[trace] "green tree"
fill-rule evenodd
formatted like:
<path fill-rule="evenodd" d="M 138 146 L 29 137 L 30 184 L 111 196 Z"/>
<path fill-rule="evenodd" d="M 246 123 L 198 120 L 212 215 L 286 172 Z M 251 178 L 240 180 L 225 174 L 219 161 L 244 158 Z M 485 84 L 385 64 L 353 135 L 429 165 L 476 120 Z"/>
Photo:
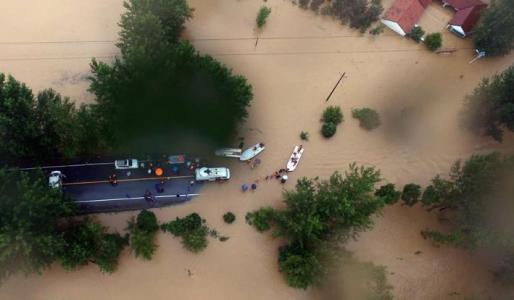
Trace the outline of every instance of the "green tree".
<path fill-rule="evenodd" d="M 379 172 L 373 168 L 358 167 L 352 163 L 348 172 L 343 176 L 336 172 L 326 181 L 311 180 L 306 178 L 299 179 L 295 190 L 284 192 L 285 209 L 277 210 L 267 207 L 265 215 L 262 209 L 247 215 L 250 225 L 265 224 L 258 231 L 266 230 L 269 226 L 274 228 L 273 236 L 285 238 L 289 243 L 279 250 L 279 265 L 281 271 L 290 285 L 295 287 L 304 288 L 319 281 L 325 273 L 337 244 L 357 235 L 361 231 L 371 228 L 372 224 L 371 216 L 382 208 L 385 204 L 382 198 L 373 195 L 374 186 L 380 179 Z"/>
<path fill-rule="evenodd" d="M 157 248 L 155 241 L 155 236 L 159 228 L 158 222 L 154 213 L 146 210 L 142 210 L 137 216 L 136 222 L 133 218 L 129 220 L 127 228 L 130 233 L 130 246 L 136 257 L 140 257 L 146 260 L 151 260 L 151 259 Z"/>
<path fill-rule="evenodd" d="M 164 1 L 160 0 L 133 0 L 126 4 L 127 12 L 122 16 L 119 48 L 122 55 L 111 65 L 93 60 L 91 64 L 92 73 L 90 91 L 95 94 L 98 103 L 95 111 L 101 119 L 105 121 L 106 135 L 112 138 L 112 144 L 117 152 L 144 153 L 150 147 L 154 152 L 193 151 L 184 145 L 200 144 L 211 147 L 230 142 L 235 135 L 238 124 L 244 121 L 248 115 L 247 108 L 253 96 L 251 87 L 244 77 L 235 75 L 228 68 L 209 56 L 201 56 L 189 42 L 178 40 L 185 20 L 191 18 L 191 11 L 185 0 Z M 191 138 L 199 143 L 191 143 Z"/>
<path fill-rule="evenodd" d="M 161 229 L 170 233 L 177 237 L 181 237 L 184 248 L 196 253 L 202 251 L 207 247 L 208 243 L 207 237 L 209 233 L 209 228 L 205 224 L 205 220 L 201 218 L 201 216 L 196 213 L 193 213 L 183 218 L 176 218 L 176 220 L 161 225 Z"/>
<path fill-rule="evenodd" d="M 425 31 L 419 26 L 415 26 L 411 31 L 411 32 L 407 34 L 407 35 L 417 43 L 419 43 L 421 42 L 424 35 L 425 35 Z"/>
<path fill-rule="evenodd" d="M 329 138 L 336 134 L 336 130 L 337 132 L 337 127 L 334 123 L 330 122 L 329 122 L 322 124 L 322 128 L 321 131 L 323 135 L 325 138 Z"/>
<path fill-rule="evenodd" d="M 473 31 L 473 38 L 476 48 L 481 51 L 485 51 L 487 56 L 507 55 L 514 46 L 514 14 L 511 12 L 514 11 L 514 0 L 499 0 L 497 1 L 492 1 L 488 8 L 482 11 L 480 20 Z"/>
<path fill-rule="evenodd" d="M 371 130 L 376 128 L 380 126 L 381 125 L 381 121 L 378 113 L 374 110 L 370 108 L 365 107 L 365 108 L 356 109 L 352 109 L 352 117 L 358 119 L 359 121 L 360 127 L 362 127 L 368 130 Z"/>
<path fill-rule="evenodd" d="M 306 141 L 310 140 L 309 139 L 309 133 L 304 131 L 301 131 L 300 135 L 300 139 Z"/>
<path fill-rule="evenodd" d="M 230 224 L 234 222 L 236 218 L 236 217 L 232 212 L 228 212 L 223 215 L 223 219 L 226 223 Z"/>
<path fill-rule="evenodd" d="M 344 121 L 344 118 L 340 107 L 338 106 L 328 106 L 323 113 L 322 120 L 326 123 L 332 123 L 336 125 L 337 125 Z"/>
<path fill-rule="evenodd" d="M 17 272 L 30 273 L 39 273 L 44 269 L 50 266 L 58 257 L 65 244 L 63 237 L 59 230 L 59 222 L 64 218 L 74 214 L 76 208 L 74 203 L 60 194 L 57 190 L 49 189 L 44 175 L 40 172 L 31 175 L 17 171 L 7 171 L 1 168 L 0 176 L 0 279 L 4 279 Z"/>
<path fill-rule="evenodd" d="M 337 18 L 341 20 L 342 23 L 349 23 L 350 27 L 358 29 L 363 33 L 376 21 L 378 20 L 380 15 L 383 11 L 383 8 L 380 0 L 373 0 L 368 2 L 367 0 L 336 0 L 331 2 L 329 12 Z"/>
<path fill-rule="evenodd" d="M 246 217 L 246 221 L 249 225 L 253 225 L 259 232 L 267 231 L 267 230 L 271 229 L 271 221 L 273 220 L 274 210 L 273 208 L 269 207 L 263 207 L 258 210 L 251 212 L 247 213 Z"/>
<path fill-rule="evenodd" d="M 375 196 L 382 198 L 385 203 L 388 204 L 393 204 L 397 202 L 400 198 L 402 193 L 401 192 L 396 190 L 395 185 L 391 183 L 384 185 L 375 191 Z"/>
<path fill-rule="evenodd" d="M 461 114 L 463 124 L 470 130 L 476 133 L 490 136 L 498 141 L 502 141 L 504 129 L 514 131 L 514 91 L 512 87 L 514 86 L 514 64 L 500 74 L 496 74 L 491 78 L 485 78 L 475 90 L 472 95 L 466 96 L 463 110 Z"/>
<path fill-rule="evenodd" d="M 430 33 L 432 34 L 428 34 L 425 38 L 425 44 L 430 51 L 434 51 L 438 49 L 442 46 L 442 37 L 441 33 Z"/>
<path fill-rule="evenodd" d="M 418 184 L 409 183 L 404 186 L 402 193 L 401 198 L 404 202 L 406 205 L 411 206 L 415 205 L 418 201 L 420 196 L 421 196 L 421 188 Z"/>
<path fill-rule="evenodd" d="M 261 28 L 266 24 L 268 16 L 271 14 L 271 9 L 265 6 L 261 6 L 257 15 L 256 22 L 258 28 Z"/>

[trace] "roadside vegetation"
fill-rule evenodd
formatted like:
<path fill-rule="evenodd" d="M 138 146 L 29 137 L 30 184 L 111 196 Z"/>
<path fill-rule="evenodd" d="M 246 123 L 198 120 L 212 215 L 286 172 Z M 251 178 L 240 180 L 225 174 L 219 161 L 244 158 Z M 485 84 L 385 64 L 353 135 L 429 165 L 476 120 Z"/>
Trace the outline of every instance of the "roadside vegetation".
<path fill-rule="evenodd" d="M 166 232 L 173 234 L 174 236 L 182 238 L 182 243 L 185 248 L 193 252 L 199 252 L 203 250 L 207 247 L 208 243 L 207 237 L 209 233 L 209 228 L 205 224 L 205 220 L 201 218 L 201 216 L 196 213 L 193 213 L 183 218 L 175 218 L 177 219 L 161 225 L 161 229 Z"/>
<path fill-rule="evenodd" d="M 370 130 L 374 129 L 380 126 L 381 125 L 381 121 L 378 113 L 374 110 L 370 108 L 365 107 L 365 108 L 356 109 L 352 109 L 352 117 L 358 119 L 359 121 L 360 127 Z"/>
<path fill-rule="evenodd" d="M 155 214 L 151 211 L 143 210 L 137 215 L 137 219 L 131 218 L 128 222 L 127 228 L 130 234 L 130 247 L 136 257 L 139 257 L 145 260 L 151 260 L 154 253 L 157 248 L 155 241 L 155 237 L 159 227 Z"/>
<path fill-rule="evenodd" d="M 419 43 L 421 42 L 424 35 L 425 35 L 425 31 L 420 27 L 422 26 L 415 26 L 411 31 L 411 32 L 406 35 L 417 43 Z"/>
<path fill-rule="evenodd" d="M 336 132 L 337 126 L 344 121 L 344 117 L 341 110 L 339 106 L 328 106 L 323 113 L 322 119 L 323 123 L 321 131 L 325 138 L 329 138 L 333 136 Z"/>
<path fill-rule="evenodd" d="M 464 106 L 462 113 L 462 119 L 464 126 L 477 134 L 489 136 L 501 142 L 503 138 L 503 134 L 505 130 L 514 131 L 514 64 L 501 73 L 495 75 L 491 78 L 484 78 L 477 88 L 473 92 L 473 94 L 466 96 Z"/>
<path fill-rule="evenodd" d="M 277 209 L 266 207 L 247 214 L 247 222 L 260 231 L 273 230 L 273 236 L 283 238 L 287 243 L 279 248 L 279 268 L 290 286 L 298 288 L 306 288 L 313 284 L 321 282 L 326 274 L 332 259 L 336 257 L 340 246 L 350 238 L 355 237 L 360 232 L 371 228 L 373 223 L 371 216 L 381 210 L 385 204 L 383 199 L 374 195 L 374 185 L 380 181 L 380 173 L 373 168 L 359 167 L 352 163 L 348 172 L 344 176 L 336 172 L 327 180 L 320 181 L 316 179 L 303 178 L 298 181 L 295 190 L 284 192 L 283 196 L 285 209 Z"/>
<path fill-rule="evenodd" d="M 259 9 L 256 20 L 256 24 L 259 29 L 261 28 L 266 24 L 267 20 L 267 19 L 271 13 L 271 9 L 265 6 L 263 6 Z"/>
<path fill-rule="evenodd" d="M 232 224 L 236 219 L 236 217 L 232 212 L 228 212 L 224 214 L 223 217 L 224 222 L 228 224 Z"/>
<path fill-rule="evenodd" d="M 457 161 L 451 169 L 448 179 L 444 179 L 439 176 L 435 177 L 423 196 L 423 204 L 430 210 L 436 209 L 443 217 L 449 221 L 452 229 L 444 232 L 428 229 L 422 232 L 423 237 L 431 240 L 437 244 L 449 245 L 470 250 L 483 250 L 500 257 L 503 264 L 496 268 L 495 274 L 500 282 L 507 284 L 514 285 L 514 266 L 512 262 L 514 258 L 514 223 L 512 218 L 514 191 L 512 180 L 514 176 L 514 156 L 504 156 L 495 152 L 490 154 L 478 155 L 473 155 L 466 162 Z"/>
<path fill-rule="evenodd" d="M 499 0 L 497 1 L 492 1 L 486 9 L 482 13 L 478 24 L 473 30 L 473 38 L 476 48 L 480 51 L 484 51 L 489 56 L 500 56 L 508 54 L 514 47 L 514 0 Z"/>

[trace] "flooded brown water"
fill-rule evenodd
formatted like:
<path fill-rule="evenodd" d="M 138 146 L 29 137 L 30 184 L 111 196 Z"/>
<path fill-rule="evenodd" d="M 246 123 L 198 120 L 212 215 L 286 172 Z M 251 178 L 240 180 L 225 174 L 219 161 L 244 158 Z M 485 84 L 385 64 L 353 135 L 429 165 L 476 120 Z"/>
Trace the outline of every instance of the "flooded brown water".
<path fill-rule="evenodd" d="M 208 248 L 198 255 L 183 250 L 178 240 L 164 234 L 158 236 L 159 247 L 153 261 L 146 262 L 136 259 L 127 251 L 121 257 L 119 270 L 111 275 L 101 274 L 94 265 L 69 273 L 56 266 L 39 276 L 14 276 L 0 287 L 0 299 L 311 299 L 320 297 L 320 292 L 313 288 L 305 291 L 288 288 L 278 271 L 276 262 L 279 243 L 267 235 L 260 234 L 243 222 L 245 213 L 264 205 L 279 205 L 282 186 L 275 182 L 261 182 L 254 193 L 241 194 L 239 186 L 263 177 L 284 166 L 294 145 L 300 143 L 299 134 L 302 130 L 310 132 L 310 140 L 303 143 L 306 150 L 299 166 L 284 188 L 292 188 L 296 179 L 302 176 L 329 176 L 334 170 L 344 171 L 351 162 L 376 166 L 387 181 L 401 185 L 410 181 L 425 185 L 436 173 L 446 173 L 454 160 L 469 156 L 476 150 L 513 151 L 512 135 L 503 146 L 470 137 L 459 129 L 457 116 L 464 95 L 471 92 L 481 78 L 502 70 L 514 62 L 514 55 L 467 64 L 473 57 L 472 44 L 446 33 L 443 29 L 447 12 L 435 7 L 419 23 L 433 31 L 443 31 L 444 47 L 460 49 L 452 55 L 434 55 L 418 45 L 387 30 L 377 38 L 362 36 L 330 19 L 304 11 L 284 0 L 268 0 L 272 12 L 268 22 L 260 32 L 255 31 L 255 16 L 262 2 L 246 0 L 194 0 L 189 3 L 195 8 L 194 17 L 187 25 L 186 35 L 201 53 L 212 55 L 246 77 L 254 88 L 255 97 L 250 110 L 250 118 L 240 131 L 249 145 L 263 140 L 268 146 L 261 156 L 263 163 L 254 170 L 235 161 L 226 161 L 234 176 L 229 183 L 209 186 L 203 190 L 203 195 L 184 205 L 156 210 L 159 220 L 164 221 L 196 211 L 206 218 L 209 225 L 231 238 L 224 243 L 211 240 Z M 0 71 L 12 74 L 36 90 L 50 86 L 80 103 L 92 100 L 87 92 L 88 63 L 93 56 L 108 60 L 116 53 L 117 24 L 122 8 L 122 0 L 93 0 L 80 2 L 68 0 L 28 0 L 5 3 L 0 15 Z M 489 296 L 493 291 L 490 274 L 477 257 L 456 249 L 435 248 L 421 238 L 419 231 L 427 227 L 439 226 L 437 219 L 419 207 L 408 208 L 398 205 L 384 209 L 384 213 L 376 218 L 376 227 L 348 245 L 358 258 L 387 266 L 396 297 L 400 299 L 445 299 L 451 294 Z M 332 139 L 324 140 L 319 133 L 321 112 L 328 105 L 341 105 L 345 118 Z M 371 132 L 364 131 L 351 116 L 351 109 L 364 106 L 376 108 L 382 116 L 383 126 Z M 135 213 L 99 215 L 102 222 L 123 231 L 127 219 Z M 231 225 L 224 224 L 221 217 L 229 209 L 239 218 Z M 324 100 L 343 71 L 346 76 L 329 101 Z M 409 118 L 402 117 L 402 109 L 412 111 Z M 384 2 L 386 9 L 392 1 Z"/>

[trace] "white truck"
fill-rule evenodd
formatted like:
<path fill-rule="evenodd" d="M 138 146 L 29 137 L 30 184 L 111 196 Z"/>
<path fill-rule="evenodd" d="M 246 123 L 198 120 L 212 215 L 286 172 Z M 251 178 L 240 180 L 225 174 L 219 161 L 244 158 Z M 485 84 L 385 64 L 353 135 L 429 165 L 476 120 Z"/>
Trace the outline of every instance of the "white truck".
<path fill-rule="evenodd" d="M 196 181 L 213 181 L 226 180 L 230 179 L 230 170 L 227 168 L 223 167 L 215 168 L 211 168 L 203 167 L 201 168 L 197 168 L 195 171 L 195 177 Z"/>

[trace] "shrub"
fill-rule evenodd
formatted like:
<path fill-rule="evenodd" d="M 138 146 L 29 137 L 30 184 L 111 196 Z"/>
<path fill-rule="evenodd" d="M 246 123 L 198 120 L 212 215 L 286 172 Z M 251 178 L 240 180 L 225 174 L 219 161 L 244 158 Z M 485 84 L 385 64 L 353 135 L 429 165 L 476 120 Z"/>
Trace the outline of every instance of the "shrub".
<path fill-rule="evenodd" d="M 375 191 L 375 196 L 377 196 L 382 198 L 386 204 L 393 204 L 397 202 L 400 198 L 402 193 L 401 192 L 396 190 L 394 184 L 390 183 L 380 187 L 379 189 Z"/>
<path fill-rule="evenodd" d="M 138 214 L 137 219 L 137 224 L 138 228 L 146 232 L 153 233 L 151 232 L 156 232 L 159 228 L 159 226 L 155 215 L 152 211 L 143 210 Z"/>
<path fill-rule="evenodd" d="M 271 227 L 271 222 L 273 221 L 274 215 L 274 209 L 270 207 L 264 207 L 256 211 L 247 213 L 246 217 L 246 221 L 249 225 L 253 225 L 260 232 L 266 231 L 270 229 Z"/>
<path fill-rule="evenodd" d="M 258 28 L 262 28 L 266 23 L 268 17 L 271 13 L 271 9 L 265 6 L 262 6 L 259 10 L 256 20 L 257 26 Z"/>
<path fill-rule="evenodd" d="M 364 129 L 370 130 L 374 129 L 380 126 L 381 122 L 379 115 L 375 110 L 368 108 L 362 108 L 360 109 L 353 109 L 352 112 L 352 117 L 358 119 L 361 127 L 366 128 Z"/>
<path fill-rule="evenodd" d="M 438 49 L 442 46 L 442 37 L 441 33 L 431 33 L 433 34 L 428 34 L 425 38 L 425 44 L 430 51 L 434 51 Z"/>
<path fill-rule="evenodd" d="M 380 34 L 384 32 L 385 26 L 382 24 L 380 24 L 378 25 L 369 31 L 370 34 L 375 36 Z"/>
<path fill-rule="evenodd" d="M 334 123 L 330 122 L 326 123 L 324 123 L 321 131 L 324 137 L 329 138 L 333 136 L 336 132 L 337 127 Z"/>
<path fill-rule="evenodd" d="M 135 222 L 133 217 L 128 223 L 128 229 L 130 233 L 130 246 L 136 257 L 140 257 L 146 260 L 150 260 L 158 246 L 155 243 L 155 236 L 159 226 L 155 215 L 152 211 L 142 210 L 138 215 Z"/>
<path fill-rule="evenodd" d="M 406 185 L 405 184 L 402 194 L 401 198 L 405 203 L 406 205 L 411 206 L 412 206 L 417 203 L 418 200 L 421 194 L 421 188 L 420 186 L 416 184 L 411 183 Z"/>
<path fill-rule="evenodd" d="M 223 219 L 226 223 L 230 224 L 234 222 L 236 218 L 234 214 L 232 212 L 228 212 L 223 215 Z"/>
<path fill-rule="evenodd" d="M 300 139 L 306 141 L 308 141 L 309 137 L 309 136 L 308 132 L 302 131 L 301 131 L 300 135 Z"/>
<path fill-rule="evenodd" d="M 323 114 L 322 118 L 325 123 L 332 123 L 335 125 L 341 124 L 340 123 L 345 120 L 344 119 L 343 115 L 339 106 L 331 106 L 327 107 L 323 113 Z"/>
<path fill-rule="evenodd" d="M 425 31 L 419 26 L 415 26 L 409 34 L 408 32 L 408 37 L 409 37 L 415 41 L 415 42 L 419 43 L 424 35 L 425 33 Z"/>
<path fill-rule="evenodd" d="M 197 213 L 193 213 L 183 218 L 176 218 L 176 220 L 164 224 L 160 227 L 163 231 L 167 231 L 176 236 L 182 238 L 182 245 L 187 249 L 195 253 L 200 251 L 206 248 L 208 244 L 207 237 L 209 233 L 209 228 L 203 224 L 206 222 Z"/>

